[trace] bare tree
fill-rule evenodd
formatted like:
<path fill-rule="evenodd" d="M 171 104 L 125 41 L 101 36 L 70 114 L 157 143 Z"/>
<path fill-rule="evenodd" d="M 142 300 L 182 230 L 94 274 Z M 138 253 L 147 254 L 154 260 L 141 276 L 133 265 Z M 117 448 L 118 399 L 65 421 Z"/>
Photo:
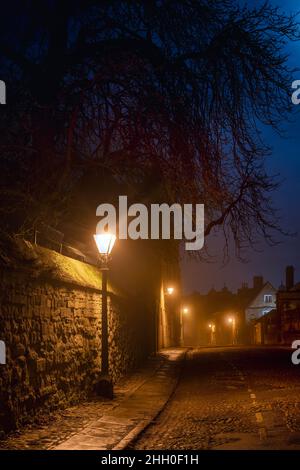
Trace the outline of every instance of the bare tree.
<path fill-rule="evenodd" d="M 286 15 L 266 2 L 259 8 L 240 7 L 238 3 L 226 0 L 128 1 L 46 1 L 12 2 L 12 15 L 1 19 L 0 52 L 3 58 L 0 74 L 7 82 L 9 90 L 7 112 L 1 121 L 1 203 L 1 210 L 8 226 L 18 231 L 30 228 L 39 221 L 59 221 L 63 213 L 66 217 L 67 198 L 89 171 L 104 171 L 130 187 L 133 197 L 142 196 L 150 202 L 157 198 L 184 203 L 204 203 L 206 211 L 206 236 L 216 227 L 223 227 L 225 239 L 233 235 L 238 252 L 261 235 L 272 242 L 272 231 L 279 228 L 270 196 L 277 183 L 266 172 L 263 162 L 270 149 L 260 140 L 259 123 L 277 128 L 290 111 L 289 89 L 292 78 L 283 49 L 287 41 L 300 39 L 296 17 Z"/>

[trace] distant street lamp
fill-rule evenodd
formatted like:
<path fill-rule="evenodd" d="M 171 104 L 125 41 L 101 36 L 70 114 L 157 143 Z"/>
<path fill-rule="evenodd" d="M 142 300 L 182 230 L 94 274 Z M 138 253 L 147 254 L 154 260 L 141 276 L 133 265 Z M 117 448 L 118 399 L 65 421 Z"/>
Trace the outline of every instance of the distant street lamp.
<path fill-rule="evenodd" d="M 232 344 L 234 345 L 236 341 L 236 320 L 235 316 L 232 316 L 228 318 L 228 323 L 232 325 Z"/>
<path fill-rule="evenodd" d="M 187 307 L 182 307 L 180 311 L 180 322 L 181 332 L 180 343 L 182 347 L 184 344 L 184 320 L 183 315 L 187 315 L 189 312 L 189 308 Z"/>
<path fill-rule="evenodd" d="M 209 323 L 208 326 L 210 330 L 210 343 L 211 345 L 215 345 L 216 343 L 216 334 L 215 336 L 216 331 L 216 327 L 215 323 Z"/>
<path fill-rule="evenodd" d="M 174 287 L 170 286 L 168 288 L 167 286 L 167 291 L 168 295 L 172 295 L 174 291 Z"/>
<path fill-rule="evenodd" d="M 105 233 L 93 235 L 99 252 L 100 266 L 102 273 L 102 298 L 101 327 L 102 331 L 101 344 L 101 377 L 98 386 L 98 393 L 101 395 L 112 398 L 113 396 L 113 387 L 111 378 L 109 376 L 109 361 L 108 338 L 108 323 L 107 300 L 107 291 L 108 263 L 112 249 L 116 240 L 116 236 L 107 232 L 103 232 Z"/>

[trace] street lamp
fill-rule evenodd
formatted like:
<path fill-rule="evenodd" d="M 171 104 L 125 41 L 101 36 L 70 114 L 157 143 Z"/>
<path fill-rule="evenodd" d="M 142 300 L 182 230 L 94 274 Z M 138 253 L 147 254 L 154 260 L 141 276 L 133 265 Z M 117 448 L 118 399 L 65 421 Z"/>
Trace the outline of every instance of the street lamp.
<path fill-rule="evenodd" d="M 235 316 L 232 316 L 228 318 L 228 323 L 232 325 L 232 342 L 233 346 L 235 344 L 236 330 L 236 320 Z"/>
<path fill-rule="evenodd" d="M 187 315 L 189 312 L 189 308 L 187 307 L 182 307 L 180 311 L 180 328 L 181 326 L 180 332 L 181 330 L 180 341 L 182 347 L 184 344 L 184 320 L 183 315 Z"/>
<path fill-rule="evenodd" d="M 216 344 L 216 327 L 215 323 L 211 322 L 213 323 L 209 323 L 208 326 L 210 330 L 210 344 L 212 345 Z"/>
<path fill-rule="evenodd" d="M 103 262 L 107 263 L 108 259 L 113 247 L 116 240 L 116 236 L 107 232 L 103 232 L 105 233 L 93 235 L 100 255 L 100 260 Z"/>
<path fill-rule="evenodd" d="M 174 287 L 170 286 L 168 288 L 167 286 L 167 291 L 168 295 L 172 295 L 174 291 Z"/>
<path fill-rule="evenodd" d="M 101 319 L 102 321 L 101 326 L 102 330 L 101 345 L 101 377 L 98 386 L 98 394 L 113 398 L 113 387 L 112 382 L 109 376 L 109 362 L 108 339 L 108 325 L 107 302 L 107 287 L 108 263 L 112 249 L 116 240 L 116 236 L 107 232 L 94 235 L 95 242 L 99 251 L 100 267 L 102 274 L 102 306 Z"/>

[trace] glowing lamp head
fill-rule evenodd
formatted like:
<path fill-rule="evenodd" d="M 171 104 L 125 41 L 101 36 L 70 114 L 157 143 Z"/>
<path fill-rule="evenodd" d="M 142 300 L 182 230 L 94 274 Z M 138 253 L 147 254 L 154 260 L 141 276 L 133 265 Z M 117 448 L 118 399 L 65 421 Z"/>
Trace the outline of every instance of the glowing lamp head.
<path fill-rule="evenodd" d="M 231 317 L 228 318 L 228 323 L 233 323 L 233 318 Z"/>
<path fill-rule="evenodd" d="M 168 287 L 167 289 L 167 293 L 170 295 L 172 295 L 174 291 L 174 287 Z"/>
<path fill-rule="evenodd" d="M 189 312 L 189 309 L 186 307 L 183 308 L 183 313 L 186 314 Z"/>
<path fill-rule="evenodd" d="M 207 326 L 210 328 L 212 328 L 212 324 L 211 323 Z"/>
<path fill-rule="evenodd" d="M 108 256 L 111 252 L 115 243 L 116 239 L 116 236 L 110 233 L 105 232 L 105 233 L 93 235 L 100 255 L 106 255 Z"/>

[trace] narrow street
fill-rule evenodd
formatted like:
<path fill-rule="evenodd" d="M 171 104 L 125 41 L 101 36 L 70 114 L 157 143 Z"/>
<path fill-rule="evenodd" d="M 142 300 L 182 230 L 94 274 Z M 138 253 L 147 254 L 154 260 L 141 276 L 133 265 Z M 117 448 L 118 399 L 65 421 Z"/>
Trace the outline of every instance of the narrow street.
<path fill-rule="evenodd" d="M 254 347 L 215 347 L 194 349 L 165 349 L 152 359 L 139 371 L 125 377 L 115 388 L 114 400 L 99 398 L 62 410 L 41 423 L 22 428 L 0 441 L 0 449 L 79 450 L 198 450 L 206 449 L 219 450 L 265 449 L 270 450 L 300 450 L 300 367 L 291 363 L 291 352 L 288 348 Z"/>
<path fill-rule="evenodd" d="M 194 349 L 188 352 L 186 362 L 177 388 L 166 406 L 154 422 L 148 427 L 131 448 L 138 449 L 288 449 L 300 449 L 300 368 L 291 364 L 291 352 L 287 349 L 231 347 L 227 348 Z"/>

